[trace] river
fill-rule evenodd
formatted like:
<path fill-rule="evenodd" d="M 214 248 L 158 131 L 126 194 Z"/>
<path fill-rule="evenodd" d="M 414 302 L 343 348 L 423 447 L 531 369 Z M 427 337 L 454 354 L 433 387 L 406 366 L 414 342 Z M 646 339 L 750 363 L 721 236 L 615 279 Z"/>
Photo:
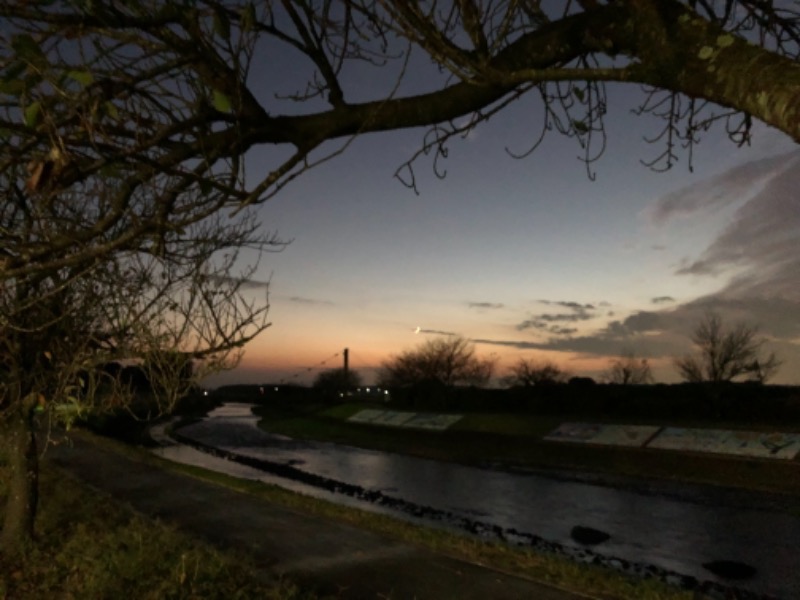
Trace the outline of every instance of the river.
<path fill-rule="evenodd" d="M 704 581 L 705 589 L 723 597 L 730 589 L 740 590 L 742 597 L 800 598 L 799 518 L 781 511 L 759 510 L 702 503 L 529 474 L 477 468 L 321 442 L 302 442 L 260 430 L 248 404 L 227 404 L 211 412 L 203 421 L 179 429 L 180 435 L 205 451 L 168 440 L 160 427 L 152 434 L 164 445 L 155 452 L 168 459 L 222 471 L 238 477 L 256 479 L 329 500 L 459 530 L 565 554 L 579 560 L 590 561 L 692 587 Z M 715 575 L 706 565 L 714 561 L 754 567 L 755 573 L 741 581 Z M 571 535 L 575 526 L 593 528 L 611 536 L 600 544 L 589 546 L 578 544 Z M 208 454 L 211 447 L 222 450 L 227 459 Z"/>

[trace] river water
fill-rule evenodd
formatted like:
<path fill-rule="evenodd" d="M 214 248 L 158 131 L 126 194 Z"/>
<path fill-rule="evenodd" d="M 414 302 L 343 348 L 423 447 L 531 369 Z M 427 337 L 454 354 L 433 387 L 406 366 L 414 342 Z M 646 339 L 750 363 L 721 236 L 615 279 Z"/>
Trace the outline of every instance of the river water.
<path fill-rule="evenodd" d="M 301 442 L 260 430 L 248 404 L 228 404 L 210 413 L 205 420 L 180 429 L 181 436 L 238 456 L 254 459 L 249 466 L 172 442 L 157 428 L 152 435 L 164 445 L 155 452 L 168 459 L 222 471 L 235 476 L 269 482 L 291 490 L 419 521 L 435 520 L 440 526 L 465 528 L 465 523 L 489 525 L 478 533 L 502 531 L 507 541 L 523 542 L 535 539 L 579 560 L 592 560 L 627 570 L 632 563 L 641 575 L 641 565 L 654 566 L 660 578 L 680 583 L 677 573 L 706 583 L 788 600 L 800 597 L 800 518 L 779 511 L 757 510 L 693 502 L 578 482 L 556 480 L 538 475 L 503 472 L 318 442 Z M 756 574 L 742 581 L 719 577 L 702 565 L 713 561 L 732 561 L 756 568 Z M 610 539 L 588 549 L 574 541 L 570 534 L 574 526 L 591 527 L 610 534 Z M 284 466 L 290 473 L 269 474 L 251 464 L 262 461 Z M 347 485 L 326 489 L 319 481 L 348 484 L 366 492 L 370 501 L 363 500 L 365 493 L 349 494 Z"/>

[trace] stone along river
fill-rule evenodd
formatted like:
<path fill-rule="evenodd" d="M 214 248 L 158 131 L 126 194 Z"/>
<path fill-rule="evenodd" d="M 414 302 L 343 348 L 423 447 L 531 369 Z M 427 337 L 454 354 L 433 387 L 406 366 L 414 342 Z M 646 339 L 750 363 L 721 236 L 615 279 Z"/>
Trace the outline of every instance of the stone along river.
<path fill-rule="evenodd" d="M 593 562 L 647 577 L 657 577 L 688 589 L 699 589 L 722 598 L 800 598 L 800 516 L 772 507 L 749 508 L 745 502 L 728 503 L 725 496 L 683 497 L 640 492 L 525 473 L 471 467 L 327 443 L 298 441 L 260 430 L 248 404 L 227 404 L 210 413 L 204 420 L 179 429 L 175 435 L 181 444 L 163 434 L 166 426 L 154 427 L 153 437 L 163 445 L 155 451 L 165 458 L 222 471 L 238 477 L 261 480 L 309 495 L 480 536 L 566 555 L 580 561 Z"/>

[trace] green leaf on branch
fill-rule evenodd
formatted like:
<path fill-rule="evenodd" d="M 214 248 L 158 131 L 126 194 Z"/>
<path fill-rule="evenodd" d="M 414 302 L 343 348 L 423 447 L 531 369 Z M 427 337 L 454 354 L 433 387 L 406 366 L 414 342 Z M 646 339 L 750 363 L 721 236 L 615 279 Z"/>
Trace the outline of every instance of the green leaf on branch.
<path fill-rule="evenodd" d="M 27 106 L 24 111 L 24 124 L 28 127 L 35 127 L 39 121 L 39 117 L 41 113 L 41 103 L 37 101 Z"/>
<path fill-rule="evenodd" d="M 106 101 L 103 105 L 105 113 L 110 117 L 114 119 L 119 119 L 119 112 L 115 104 L 110 101 Z"/>
<path fill-rule="evenodd" d="M 257 19 L 256 14 L 255 8 L 253 3 L 249 3 L 244 7 L 240 11 L 241 26 L 242 30 L 246 32 L 252 30 L 255 25 Z"/>
<path fill-rule="evenodd" d="M 221 112 L 227 113 L 232 111 L 232 104 L 230 98 L 225 94 L 217 90 L 213 91 L 212 103 L 215 109 Z"/>
<path fill-rule="evenodd" d="M 81 85 L 81 86 L 86 87 L 92 84 L 94 80 L 93 74 L 88 71 L 80 71 L 75 70 L 67 72 L 67 76 Z"/>
<path fill-rule="evenodd" d="M 231 32 L 230 25 L 230 21 L 226 13 L 221 9 L 215 11 L 213 19 L 214 31 L 224 40 L 229 42 Z"/>
<path fill-rule="evenodd" d="M 584 121 L 576 120 L 572 120 L 572 126 L 574 130 L 578 133 L 583 134 L 588 133 L 589 129 L 588 125 Z"/>
<path fill-rule="evenodd" d="M 23 94 L 25 90 L 25 84 L 22 80 L 16 79 L 18 80 L 4 81 L 0 81 L 0 93 L 14 96 L 18 96 Z"/>

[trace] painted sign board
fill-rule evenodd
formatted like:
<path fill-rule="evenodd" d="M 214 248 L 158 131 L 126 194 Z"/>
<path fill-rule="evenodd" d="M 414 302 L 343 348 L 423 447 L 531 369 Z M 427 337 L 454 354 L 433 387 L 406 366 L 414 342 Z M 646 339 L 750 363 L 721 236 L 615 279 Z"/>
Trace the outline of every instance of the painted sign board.
<path fill-rule="evenodd" d="M 402 426 L 406 427 L 435 430 L 443 430 L 447 429 L 461 419 L 462 415 L 443 414 L 423 413 L 417 413 Z"/>
<path fill-rule="evenodd" d="M 794 459 L 800 452 L 800 434 L 794 433 L 744 431 L 666 427 L 647 446 L 651 448 L 706 452 L 767 458 Z"/>
<path fill-rule="evenodd" d="M 461 419 L 462 415 L 405 412 L 384 410 L 364 409 L 349 417 L 348 421 L 352 422 L 388 426 L 393 426 L 432 430 L 445 430 Z"/>
<path fill-rule="evenodd" d="M 800 433 L 742 431 L 711 429 L 602 424 L 568 422 L 562 424 L 543 438 L 543 440 L 603 445 L 638 447 L 645 447 L 655 449 L 700 452 L 792 460 L 800 454 Z"/>
<path fill-rule="evenodd" d="M 656 426 L 576 423 L 564 423 L 544 437 L 545 440 L 606 445 L 641 447 L 657 433 L 660 428 Z"/>

